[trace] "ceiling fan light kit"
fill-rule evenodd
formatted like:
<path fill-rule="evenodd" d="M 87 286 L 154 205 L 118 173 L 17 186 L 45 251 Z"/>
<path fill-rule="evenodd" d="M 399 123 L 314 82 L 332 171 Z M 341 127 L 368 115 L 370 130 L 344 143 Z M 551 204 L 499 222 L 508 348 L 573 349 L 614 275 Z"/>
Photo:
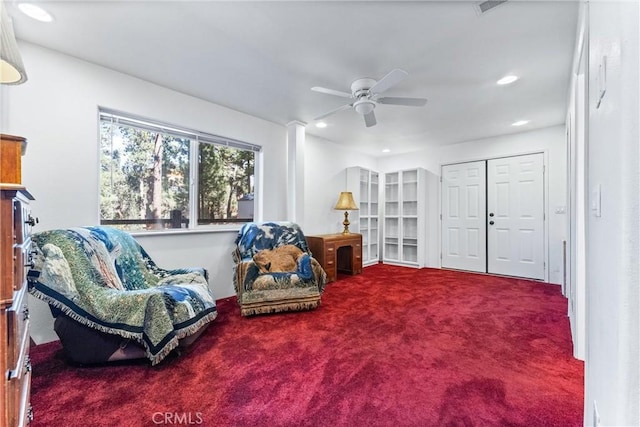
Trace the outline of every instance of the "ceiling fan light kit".
<path fill-rule="evenodd" d="M 369 99 L 360 99 L 354 103 L 353 106 L 354 110 L 358 113 L 362 115 L 365 115 L 370 113 L 374 110 L 375 106 L 375 102 Z"/>
<path fill-rule="evenodd" d="M 330 115 L 349 108 L 353 108 L 357 113 L 363 116 L 367 127 L 374 126 L 377 122 L 374 113 L 374 109 L 378 103 L 390 105 L 415 106 L 424 106 L 428 100 L 421 98 L 391 97 L 379 97 L 380 94 L 404 80 L 409 75 L 406 71 L 399 69 L 394 69 L 378 81 L 370 78 L 362 78 L 354 80 L 351 85 L 351 94 L 344 92 L 321 87 L 312 87 L 311 90 L 318 92 L 341 97 L 353 99 L 354 101 L 315 118 L 314 120 L 319 120 Z"/>

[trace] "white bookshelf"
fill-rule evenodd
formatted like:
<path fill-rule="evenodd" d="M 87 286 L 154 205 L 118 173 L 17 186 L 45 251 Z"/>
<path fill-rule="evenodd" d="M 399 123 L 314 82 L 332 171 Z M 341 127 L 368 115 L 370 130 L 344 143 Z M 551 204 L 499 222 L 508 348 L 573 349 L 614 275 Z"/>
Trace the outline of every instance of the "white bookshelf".
<path fill-rule="evenodd" d="M 379 173 L 362 167 L 351 167 L 347 169 L 347 190 L 352 192 L 355 200 L 359 207 L 359 210 L 350 212 L 351 231 L 362 234 L 362 254 L 363 266 L 371 265 L 379 262 L 380 258 L 379 229 L 379 209 L 380 177 Z"/>
<path fill-rule="evenodd" d="M 406 265 L 416 267 L 424 267 L 426 260 L 426 250 L 427 246 L 426 235 L 427 228 L 426 213 L 426 202 L 427 198 L 426 183 L 426 171 L 420 168 L 387 173 L 384 175 L 383 212 L 383 262 L 391 264 Z"/>

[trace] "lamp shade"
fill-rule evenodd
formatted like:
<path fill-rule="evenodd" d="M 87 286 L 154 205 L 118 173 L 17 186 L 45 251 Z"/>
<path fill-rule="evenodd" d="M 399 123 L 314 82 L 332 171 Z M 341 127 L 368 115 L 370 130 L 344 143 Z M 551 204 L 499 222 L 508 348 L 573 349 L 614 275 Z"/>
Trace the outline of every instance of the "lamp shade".
<path fill-rule="evenodd" d="M 353 198 L 352 192 L 341 192 L 338 200 L 334 208 L 334 209 L 339 210 L 357 210 L 359 209 L 355 202 Z"/>
<path fill-rule="evenodd" d="M 12 23 L 7 13 L 5 4 L 0 9 L 0 83 L 5 84 L 19 84 L 24 83 L 27 79 L 26 72 L 18 48 L 16 39 L 14 33 Z"/>

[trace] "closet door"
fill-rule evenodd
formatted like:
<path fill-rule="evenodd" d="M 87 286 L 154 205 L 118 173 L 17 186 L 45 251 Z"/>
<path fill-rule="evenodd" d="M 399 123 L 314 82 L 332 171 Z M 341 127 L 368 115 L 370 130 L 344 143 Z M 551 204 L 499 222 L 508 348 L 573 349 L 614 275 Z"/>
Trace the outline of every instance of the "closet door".
<path fill-rule="evenodd" d="M 441 231 L 442 241 L 441 264 L 443 268 L 450 268 L 470 271 L 485 272 L 487 267 L 486 260 L 486 161 L 474 162 L 442 166 L 442 214 Z"/>
<path fill-rule="evenodd" d="M 488 273 L 539 279 L 544 279 L 544 212 L 543 157 L 542 153 L 498 159 L 487 160 L 487 205 Z"/>

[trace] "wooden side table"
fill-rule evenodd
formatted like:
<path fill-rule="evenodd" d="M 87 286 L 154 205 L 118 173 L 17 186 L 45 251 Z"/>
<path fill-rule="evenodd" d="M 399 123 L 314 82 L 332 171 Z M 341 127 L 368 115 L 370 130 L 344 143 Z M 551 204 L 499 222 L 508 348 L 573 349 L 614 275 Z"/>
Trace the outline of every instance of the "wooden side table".
<path fill-rule="evenodd" d="M 308 244 L 314 258 L 321 264 L 327 275 L 327 282 L 331 282 L 336 280 L 338 272 L 354 275 L 362 273 L 362 235 L 355 233 L 344 234 L 343 233 L 333 234 L 306 236 Z"/>

